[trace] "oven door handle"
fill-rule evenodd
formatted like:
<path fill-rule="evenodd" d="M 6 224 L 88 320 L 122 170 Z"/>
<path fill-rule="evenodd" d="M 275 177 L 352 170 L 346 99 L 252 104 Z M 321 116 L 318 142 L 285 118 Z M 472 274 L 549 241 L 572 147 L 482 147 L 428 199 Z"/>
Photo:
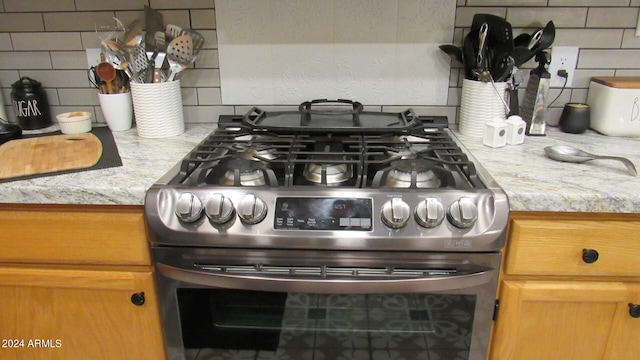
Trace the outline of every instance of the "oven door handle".
<path fill-rule="evenodd" d="M 448 291 L 474 287 L 488 283 L 497 278 L 497 269 L 484 269 L 469 273 L 434 277 L 399 278 L 389 279 L 364 279 L 348 278 L 330 279 L 324 278 L 318 279 L 289 276 L 234 275 L 206 272 L 180 268 L 161 263 L 156 263 L 157 270 L 165 277 L 187 283 L 210 287 L 259 291 L 288 292 L 325 293 L 360 294 L 379 293 L 432 292 Z"/>

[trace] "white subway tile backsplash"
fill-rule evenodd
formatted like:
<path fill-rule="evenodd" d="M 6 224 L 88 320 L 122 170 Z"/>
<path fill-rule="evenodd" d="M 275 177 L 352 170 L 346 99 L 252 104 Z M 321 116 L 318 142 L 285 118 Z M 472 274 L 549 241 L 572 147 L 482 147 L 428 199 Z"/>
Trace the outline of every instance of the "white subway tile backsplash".
<path fill-rule="evenodd" d="M 56 12 L 54 13 L 44 13 L 42 14 L 44 21 L 44 29 L 51 32 L 60 31 L 95 31 L 96 27 L 96 24 L 113 23 L 114 12 L 85 12 L 81 13 L 73 12 Z"/>
<path fill-rule="evenodd" d="M 555 41 L 554 39 L 553 45 L 560 46 L 573 46 L 591 48 L 619 48 L 622 41 L 624 30 L 620 29 L 570 29 L 560 28 L 556 30 Z"/>
<path fill-rule="evenodd" d="M 19 70 L 26 69 L 51 69 L 52 67 L 50 57 L 48 52 L 39 52 L 32 51 L 28 52 L 0 52 L 0 64 L 5 69 L 15 69 Z"/>
<path fill-rule="evenodd" d="M 53 51 L 50 52 L 53 69 L 86 69 L 88 65 L 85 51 Z"/>
<path fill-rule="evenodd" d="M 456 9 L 455 26 L 458 27 L 467 27 L 467 28 L 471 26 L 474 15 L 478 13 L 486 14 L 490 14 L 506 18 L 506 8 L 494 7 L 495 8 L 487 7 L 459 7 Z"/>
<path fill-rule="evenodd" d="M 78 106 L 95 105 L 99 105 L 98 93 L 97 88 L 87 92 L 87 89 L 66 89 L 62 88 L 57 90 L 59 99 L 60 105 L 67 106 Z"/>
<path fill-rule="evenodd" d="M 11 38 L 14 50 L 20 51 L 37 50 L 61 51 L 66 50 L 82 50 L 82 45 L 81 38 L 79 33 L 71 32 L 29 32 L 27 33 L 12 33 Z"/>
<path fill-rule="evenodd" d="M 155 9 L 207 9 L 214 8 L 214 0 L 191 0 L 187 1 L 165 0 L 150 0 L 150 6 Z"/>
<path fill-rule="evenodd" d="M 559 7 L 555 8 L 533 7 L 526 7 L 522 8 L 510 8 L 507 15 L 507 20 L 515 27 L 540 27 L 545 25 L 549 21 L 553 21 L 556 28 L 568 27 L 569 28 L 580 28 L 584 27 L 587 19 L 588 8 L 584 7 Z"/>
<path fill-rule="evenodd" d="M 636 26 L 638 17 L 638 8 L 618 7 L 616 8 L 593 8 L 589 9 L 586 26 L 592 28 L 627 28 Z M 615 19 L 615 21 L 611 21 L 611 19 Z"/>
<path fill-rule="evenodd" d="M 613 49 L 609 50 L 594 50 L 582 49 L 578 59 L 578 68 L 583 69 L 633 69 L 637 68 L 639 64 L 638 60 L 640 57 L 640 49 L 628 50 L 617 50 Z"/>
<path fill-rule="evenodd" d="M 42 13 L 0 13 L 0 32 L 14 32 L 37 31 L 44 31 L 43 20 Z"/>
<path fill-rule="evenodd" d="M 87 63 L 84 48 L 99 48 L 100 42 L 95 31 L 96 24 L 113 21 L 114 15 L 127 24 L 143 15 L 143 6 L 148 4 L 162 13 L 166 24 L 171 23 L 196 29 L 205 35 L 205 45 L 195 65 L 182 73 L 183 100 L 187 122 L 215 122 L 219 113 L 244 114 L 250 106 L 222 106 L 222 96 L 230 89 L 220 86 L 220 71 L 227 69 L 227 64 L 219 58 L 218 38 L 232 37 L 253 50 L 251 54 L 238 49 L 238 54 L 248 57 L 256 72 L 238 91 L 254 93 L 260 92 L 261 77 L 274 76 L 296 78 L 304 66 L 297 64 L 279 72 L 273 68 L 286 60 L 287 54 L 267 58 L 264 51 L 265 43 L 258 43 L 263 31 L 276 20 L 289 25 L 289 29 L 306 25 L 317 32 L 279 35 L 304 46 L 337 41 L 356 42 L 352 49 L 363 49 L 352 56 L 360 62 L 370 64 L 371 73 L 385 74 L 385 67 L 370 63 L 364 49 L 377 41 L 391 41 L 403 44 L 430 42 L 434 44 L 460 44 L 476 13 L 489 13 L 508 18 L 514 27 L 514 35 L 528 32 L 552 19 L 557 27 L 555 45 L 580 47 L 579 62 L 571 88 L 566 89 L 549 113 L 549 117 L 558 116 L 565 101 L 585 98 L 591 76 L 640 76 L 640 37 L 634 36 L 640 0 L 461 0 L 444 2 L 429 0 L 349 0 L 345 1 L 293 0 L 276 1 L 271 0 L 235 2 L 247 5 L 246 13 L 262 8 L 262 15 L 252 17 L 251 29 L 234 29 L 232 34 L 218 33 L 215 0 L 55 0 L 5 0 L 0 3 L 0 92 L 6 103 L 10 99 L 11 84 L 24 75 L 43 82 L 53 108 L 60 111 L 86 108 L 96 112 L 96 121 L 104 122 L 97 101 L 96 90 L 91 88 L 86 78 Z M 422 114 L 445 114 L 451 122 L 455 122 L 459 111 L 460 94 L 463 75 L 459 65 L 451 62 L 448 56 L 437 50 L 431 55 L 422 55 L 444 62 L 443 106 L 413 106 Z M 335 51 L 331 66 L 341 68 L 340 78 L 363 78 L 371 75 L 365 70 L 345 63 L 348 52 L 336 58 Z M 356 13 L 355 20 L 338 30 L 350 32 L 336 37 L 334 29 L 319 21 L 329 5 L 333 12 L 338 9 L 336 18 L 348 19 Z M 289 18 L 297 3 L 316 6 L 311 14 Z M 320 86 L 306 85 L 305 97 L 328 93 Z M 372 88 L 371 93 L 383 93 L 391 88 L 388 83 L 375 87 L 365 79 L 361 82 Z M 401 77 L 415 77 L 415 71 L 407 66 L 408 71 L 395 73 Z M 295 95 L 289 95 L 286 102 L 296 107 Z M 404 106 L 384 106 L 385 111 L 404 109 Z M 536 64 L 531 61 L 523 66 L 527 73 Z M 434 86 L 431 82 L 417 81 L 415 86 Z M 267 10 L 272 6 L 281 9 L 274 16 Z M 356 96 L 346 85 L 342 90 L 348 96 Z M 442 30 L 442 23 L 452 23 L 454 28 Z M 386 54 L 382 53 L 372 57 L 383 62 Z M 551 88 L 550 96 L 556 96 L 560 88 Z M 403 93 L 398 98 L 409 98 L 410 94 Z M 366 103 L 367 108 L 383 108 Z M 402 51 L 415 55 L 415 49 Z M 279 103 L 271 96 L 269 104 Z M 282 86 L 291 93 L 297 90 Z M 323 82 L 319 74 L 314 81 Z M 267 106 L 274 109 L 286 106 Z M 520 98 L 524 92 L 521 85 Z"/>
<path fill-rule="evenodd" d="M 28 76 L 41 82 L 43 87 L 50 88 L 84 88 L 89 86 L 86 70 L 58 70 L 52 71 L 36 70 L 20 71 L 21 76 Z"/>
<path fill-rule="evenodd" d="M 203 105 L 222 105 L 221 91 L 220 88 L 197 88 L 197 96 L 198 104 Z"/>
<path fill-rule="evenodd" d="M 629 6 L 629 0 L 549 0 L 549 6 L 587 6 L 591 7 L 612 6 Z"/>
<path fill-rule="evenodd" d="M 635 33 L 635 29 L 625 29 L 624 32 L 621 48 L 640 48 L 640 36 L 636 36 Z"/>
<path fill-rule="evenodd" d="M 203 9 L 198 11 L 191 11 L 191 27 L 198 30 L 207 29 L 216 29 L 215 10 L 213 9 L 207 10 Z"/>
<path fill-rule="evenodd" d="M 56 1 L 48 0 L 3 0 L 4 6 L 4 11 L 9 12 L 24 12 L 47 11 L 75 11 L 75 5 L 74 0 L 54 0 Z"/>
<path fill-rule="evenodd" d="M 75 0 L 76 8 L 79 11 L 93 11 L 116 10 L 137 10 L 142 9 L 144 5 L 148 5 L 148 0 L 111 0 L 107 1 L 101 0 Z"/>

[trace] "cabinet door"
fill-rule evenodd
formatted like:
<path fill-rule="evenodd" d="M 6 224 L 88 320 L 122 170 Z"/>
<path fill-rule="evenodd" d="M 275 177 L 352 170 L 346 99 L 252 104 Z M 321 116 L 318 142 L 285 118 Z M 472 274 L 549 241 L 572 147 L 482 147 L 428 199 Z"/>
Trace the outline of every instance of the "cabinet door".
<path fill-rule="evenodd" d="M 606 356 L 609 341 L 614 341 L 609 335 L 621 331 L 629 317 L 628 313 L 630 289 L 626 284 L 618 282 L 604 282 L 504 281 L 501 290 L 499 311 L 491 354 L 491 359 L 510 360 L 545 360 L 568 359 L 594 360 L 609 359 L 637 359 L 638 356 L 630 356 L 631 347 L 617 357 Z"/>
<path fill-rule="evenodd" d="M 640 338 L 640 318 L 633 317 L 630 312 L 629 304 L 640 305 L 640 284 L 633 283 L 627 285 L 630 290 L 629 296 L 629 300 L 626 305 L 616 317 L 620 321 L 617 321 L 611 334 L 606 354 L 604 359 L 640 359 L 640 348 L 639 344 Z"/>
<path fill-rule="evenodd" d="M 153 278 L 151 272 L 104 271 L 42 269 L 0 267 L 0 351 L 0 359 L 161 359 L 165 358 Z M 144 292 L 144 303 L 136 305 L 132 302 L 132 295 Z M 133 300 L 141 300 L 139 296 Z"/>

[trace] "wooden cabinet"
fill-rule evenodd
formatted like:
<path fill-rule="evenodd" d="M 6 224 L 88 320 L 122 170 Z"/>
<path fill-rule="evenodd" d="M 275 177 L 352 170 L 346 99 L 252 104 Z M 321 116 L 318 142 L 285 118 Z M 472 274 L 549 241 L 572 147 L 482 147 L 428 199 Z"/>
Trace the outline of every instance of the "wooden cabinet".
<path fill-rule="evenodd" d="M 490 354 L 491 359 L 543 360 L 548 359 L 619 360 L 640 358 L 640 317 L 631 316 L 631 306 L 640 305 L 640 236 L 640 216 L 612 214 L 537 214 L 513 213 L 510 225 L 498 296 L 500 303 Z"/>
<path fill-rule="evenodd" d="M 142 207 L 100 206 L 81 207 L 61 206 L 0 205 L 0 339 L 0 359 L 165 359 L 164 348 L 151 263 L 145 231 Z"/>

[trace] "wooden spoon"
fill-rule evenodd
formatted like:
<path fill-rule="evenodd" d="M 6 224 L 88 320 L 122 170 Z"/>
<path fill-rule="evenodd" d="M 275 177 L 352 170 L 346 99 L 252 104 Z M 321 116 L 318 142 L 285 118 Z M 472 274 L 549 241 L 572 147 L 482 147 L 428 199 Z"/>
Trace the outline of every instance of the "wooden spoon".
<path fill-rule="evenodd" d="M 111 64 L 106 62 L 101 62 L 103 63 L 98 64 L 96 68 L 96 72 L 99 77 L 106 83 L 107 87 L 107 93 L 112 94 L 111 83 L 116 77 L 117 75 L 115 68 Z"/>

